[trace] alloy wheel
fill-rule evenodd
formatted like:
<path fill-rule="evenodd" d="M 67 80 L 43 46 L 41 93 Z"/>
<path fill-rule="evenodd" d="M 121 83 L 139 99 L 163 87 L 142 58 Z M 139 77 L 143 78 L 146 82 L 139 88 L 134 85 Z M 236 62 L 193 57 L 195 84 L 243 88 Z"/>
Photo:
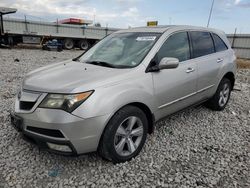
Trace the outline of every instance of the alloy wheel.
<path fill-rule="evenodd" d="M 221 92 L 220 90 L 219 104 L 221 107 L 225 106 L 229 98 L 230 90 L 229 86 L 226 82 L 223 86 Z"/>
<path fill-rule="evenodd" d="M 121 156 L 128 156 L 135 152 L 142 140 L 144 129 L 142 122 L 139 117 L 133 116 L 129 116 L 131 117 L 126 118 L 119 126 L 116 132 L 114 142 L 114 146 L 117 153 L 118 154 Z"/>

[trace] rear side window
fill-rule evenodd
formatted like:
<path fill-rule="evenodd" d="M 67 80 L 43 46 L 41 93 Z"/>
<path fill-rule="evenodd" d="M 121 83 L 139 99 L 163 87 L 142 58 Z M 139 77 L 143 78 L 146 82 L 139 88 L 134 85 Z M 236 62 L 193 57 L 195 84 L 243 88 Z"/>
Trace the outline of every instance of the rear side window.
<path fill-rule="evenodd" d="M 215 48 L 216 52 L 224 51 L 228 49 L 228 48 L 222 39 L 216 34 L 212 33 L 212 34 L 214 41 Z"/>
<path fill-rule="evenodd" d="M 183 61 L 190 59 L 190 56 L 189 41 L 187 32 L 180 32 L 172 35 L 167 39 L 160 49 L 158 53 L 158 60 L 160 61 L 162 58 L 167 57 L 171 57 L 178 58 L 180 62 Z"/>
<path fill-rule="evenodd" d="M 192 40 L 193 54 L 193 58 L 194 58 L 207 55 L 215 52 L 214 47 L 213 41 L 211 36 L 209 32 L 191 31 L 190 34 Z"/>

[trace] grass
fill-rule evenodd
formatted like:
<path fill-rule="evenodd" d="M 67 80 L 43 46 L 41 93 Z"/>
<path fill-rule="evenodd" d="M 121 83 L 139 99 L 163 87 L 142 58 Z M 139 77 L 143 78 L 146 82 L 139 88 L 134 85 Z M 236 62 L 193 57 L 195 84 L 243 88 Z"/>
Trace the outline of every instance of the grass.
<path fill-rule="evenodd" d="M 250 69 L 250 60 L 248 59 L 237 59 L 237 68 L 240 69 Z"/>

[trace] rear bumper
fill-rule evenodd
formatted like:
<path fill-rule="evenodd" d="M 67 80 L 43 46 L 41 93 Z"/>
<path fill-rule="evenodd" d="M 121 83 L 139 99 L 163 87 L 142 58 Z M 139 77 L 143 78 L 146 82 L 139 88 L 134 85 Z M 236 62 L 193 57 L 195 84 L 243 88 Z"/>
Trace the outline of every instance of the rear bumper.
<path fill-rule="evenodd" d="M 100 139 L 105 126 L 109 118 L 109 115 L 100 116 L 86 119 L 81 118 L 66 112 L 62 110 L 52 109 L 37 108 L 34 112 L 30 113 L 15 113 L 11 115 L 12 119 L 12 124 L 16 124 L 13 121 L 17 118 L 21 123 L 20 128 L 14 127 L 23 133 L 24 137 L 36 144 L 40 147 L 44 149 L 52 151 L 56 153 L 64 154 L 69 155 L 77 155 L 92 152 L 97 150 Z M 59 151 L 54 149 L 49 146 L 50 143 L 70 148 L 70 152 Z"/>

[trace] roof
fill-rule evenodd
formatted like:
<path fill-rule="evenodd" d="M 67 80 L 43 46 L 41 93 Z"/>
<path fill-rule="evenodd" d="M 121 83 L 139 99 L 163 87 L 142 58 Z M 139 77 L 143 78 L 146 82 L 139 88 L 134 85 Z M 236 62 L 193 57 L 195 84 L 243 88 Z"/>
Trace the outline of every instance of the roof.
<path fill-rule="evenodd" d="M 149 32 L 162 33 L 166 31 L 168 29 L 175 26 L 170 25 L 167 25 L 165 26 L 158 26 L 142 27 L 138 27 L 126 29 L 120 30 L 117 32 Z"/>
<path fill-rule="evenodd" d="M 193 26 L 183 25 L 162 25 L 162 26 L 138 27 L 127 29 L 121 30 L 117 32 L 150 32 L 159 33 L 163 33 L 169 29 L 173 29 L 188 30 L 201 30 L 213 32 L 220 33 L 224 31 L 222 31 L 210 28 L 202 27 Z"/>

